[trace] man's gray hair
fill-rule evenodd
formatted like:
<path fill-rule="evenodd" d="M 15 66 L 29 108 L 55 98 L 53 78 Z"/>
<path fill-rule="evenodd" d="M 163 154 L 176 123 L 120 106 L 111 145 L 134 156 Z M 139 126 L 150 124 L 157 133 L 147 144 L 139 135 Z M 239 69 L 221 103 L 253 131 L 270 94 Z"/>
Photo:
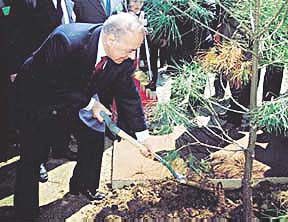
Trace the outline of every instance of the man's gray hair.
<path fill-rule="evenodd" d="M 141 33 L 144 37 L 145 31 L 145 29 L 143 25 L 136 15 L 129 13 L 121 13 L 111 16 L 104 22 L 102 30 L 105 34 L 114 34 L 117 38 L 122 35 L 124 35 L 128 33 Z"/>

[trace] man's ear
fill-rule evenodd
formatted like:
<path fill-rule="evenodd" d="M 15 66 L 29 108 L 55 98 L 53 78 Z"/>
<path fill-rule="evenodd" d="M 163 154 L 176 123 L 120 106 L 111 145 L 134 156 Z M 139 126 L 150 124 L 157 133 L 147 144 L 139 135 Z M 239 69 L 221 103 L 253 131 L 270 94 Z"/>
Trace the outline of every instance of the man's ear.
<path fill-rule="evenodd" d="M 107 41 L 107 45 L 111 46 L 110 47 L 114 45 L 116 42 L 116 36 L 113 34 L 108 34 L 106 40 Z"/>

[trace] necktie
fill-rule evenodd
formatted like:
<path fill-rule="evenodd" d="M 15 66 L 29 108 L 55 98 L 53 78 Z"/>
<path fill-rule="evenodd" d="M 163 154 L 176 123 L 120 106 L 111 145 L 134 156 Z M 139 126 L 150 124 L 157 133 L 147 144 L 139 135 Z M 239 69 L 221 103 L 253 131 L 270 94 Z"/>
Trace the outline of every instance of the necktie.
<path fill-rule="evenodd" d="M 108 59 L 108 57 L 106 56 L 101 57 L 101 60 L 95 65 L 95 69 L 93 75 L 93 76 L 98 73 L 102 71 L 103 71 L 104 66 Z"/>
<path fill-rule="evenodd" d="M 110 16 L 111 12 L 111 1 L 110 0 L 106 0 L 106 15 L 109 16 Z"/>

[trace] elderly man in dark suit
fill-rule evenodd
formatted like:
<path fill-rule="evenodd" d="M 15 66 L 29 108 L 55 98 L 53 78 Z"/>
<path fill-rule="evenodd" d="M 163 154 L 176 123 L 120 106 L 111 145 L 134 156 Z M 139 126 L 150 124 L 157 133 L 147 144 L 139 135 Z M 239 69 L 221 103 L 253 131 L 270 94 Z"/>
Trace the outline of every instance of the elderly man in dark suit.
<path fill-rule="evenodd" d="M 34 52 L 32 56 L 26 60 L 15 80 L 17 91 L 17 101 L 22 130 L 21 140 L 22 144 L 19 164 L 17 172 L 15 196 L 14 203 L 19 216 L 31 218 L 39 213 L 38 186 L 38 172 L 40 161 L 41 146 L 47 136 L 44 129 L 46 124 L 45 119 L 49 112 L 56 109 L 60 114 L 65 113 L 65 118 L 70 118 L 78 128 L 79 150 L 78 159 L 70 183 L 70 193 L 75 194 L 81 193 L 85 195 L 91 200 L 99 200 L 105 198 L 104 194 L 98 191 L 101 164 L 104 145 L 104 135 L 105 127 L 99 111 L 110 113 L 107 108 L 114 96 L 116 101 L 120 126 L 125 126 L 127 132 L 136 136 L 139 141 L 149 144 L 150 138 L 147 130 L 140 99 L 131 75 L 134 71 L 133 61 L 129 59 L 130 54 L 134 54 L 136 49 L 141 45 L 144 35 L 144 28 L 136 16 L 126 13 L 121 13 L 110 17 L 103 25 L 95 24 L 73 24 L 63 25 L 54 30 L 38 50 Z M 149 149 L 142 152 L 149 153 Z"/>

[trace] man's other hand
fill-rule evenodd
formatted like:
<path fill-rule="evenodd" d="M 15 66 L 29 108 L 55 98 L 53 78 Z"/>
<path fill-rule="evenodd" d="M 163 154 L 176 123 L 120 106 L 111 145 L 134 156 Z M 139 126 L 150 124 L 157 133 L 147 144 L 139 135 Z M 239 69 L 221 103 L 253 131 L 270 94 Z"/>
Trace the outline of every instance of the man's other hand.
<path fill-rule="evenodd" d="M 155 145 L 155 141 L 151 140 L 152 138 L 152 136 L 150 136 L 148 137 L 140 143 L 144 145 L 143 149 L 140 149 L 140 152 L 144 157 L 152 159 L 153 157 L 152 151 L 153 149 L 153 145 Z"/>

